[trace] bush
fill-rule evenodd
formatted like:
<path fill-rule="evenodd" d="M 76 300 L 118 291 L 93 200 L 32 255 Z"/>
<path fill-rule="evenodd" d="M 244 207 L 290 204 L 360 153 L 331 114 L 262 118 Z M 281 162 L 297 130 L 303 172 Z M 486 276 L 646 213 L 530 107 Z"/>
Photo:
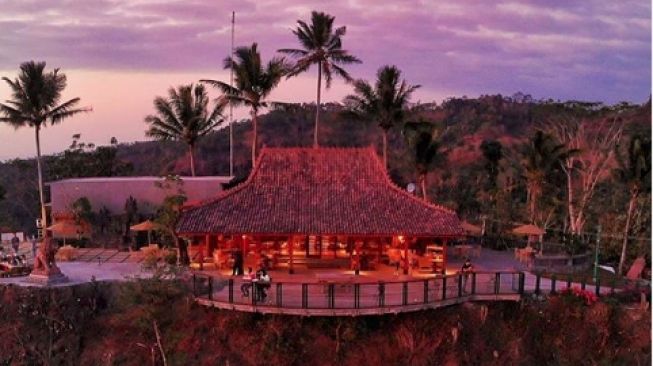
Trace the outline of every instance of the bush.
<path fill-rule="evenodd" d="M 69 245 L 65 245 L 58 249 L 58 250 L 55 255 L 55 259 L 58 261 L 73 261 L 76 257 L 76 250 L 73 246 Z"/>
<path fill-rule="evenodd" d="M 166 251 L 166 252 L 163 257 L 164 262 L 170 265 L 175 265 L 177 262 L 177 253 L 174 251 Z"/>

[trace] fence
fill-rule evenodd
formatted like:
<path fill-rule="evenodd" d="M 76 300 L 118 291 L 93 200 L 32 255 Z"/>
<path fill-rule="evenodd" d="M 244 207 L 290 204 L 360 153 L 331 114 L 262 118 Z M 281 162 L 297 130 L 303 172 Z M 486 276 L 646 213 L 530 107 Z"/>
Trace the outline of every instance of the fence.
<path fill-rule="evenodd" d="M 523 272 L 475 272 L 466 276 L 461 274 L 438 276 L 420 280 L 377 282 L 342 282 L 316 283 L 274 282 L 265 287 L 237 278 L 223 278 L 197 273 L 192 276 L 193 293 L 196 299 L 214 306 L 247 311 L 293 314 L 353 315 L 358 314 L 376 314 L 417 310 L 476 300 L 518 300 L 525 294 L 541 295 L 546 294 L 554 294 L 565 289 L 576 287 L 601 295 L 610 295 L 627 290 L 637 294 L 644 292 L 649 298 L 651 292 L 650 285 L 643 285 L 638 281 L 611 281 L 607 284 L 589 283 L 585 279 L 574 283 L 571 278 L 544 277 Z"/>
<path fill-rule="evenodd" d="M 353 310 L 394 309 L 400 312 L 402 307 L 407 308 L 434 307 L 438 305 L 465 301 L 471 298 L 493 297 L 517 297 L 524 292 L 525 275 L 520 272 L 475 272 L 466 276 L 461 274 L 441 276 L 420 280 L 377 282 L 349 282 L 351 281 L 314 283 L 274 282 L 265 287 L 237 278 L 222 278 L 201 274 L 193 274 L 193 291 L 196 298 L 224 305 L 252 306 L 258 308 L 309 310 Z"/>

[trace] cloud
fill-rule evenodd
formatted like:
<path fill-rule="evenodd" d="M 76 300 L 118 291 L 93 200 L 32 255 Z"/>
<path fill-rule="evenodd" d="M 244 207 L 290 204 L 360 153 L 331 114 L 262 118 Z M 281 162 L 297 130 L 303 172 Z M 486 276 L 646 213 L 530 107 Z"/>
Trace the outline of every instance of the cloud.
<path fill-rule="evenodd" d="M 239 45 L 258 41 L 267 58 L 278 48 L 295 46 L 297 42 L 290 31 L 298 19 L 307 19 L 312 9 L 325 11 L 335 15 L 337 25 L 348 25 L 348 32 L 344 39 L 344 46 L 364 61 L 363 65 L 350 67 L 354 76 L 370 78 L 382 64 L 398 64 L 410 81 L 429 87 L 448 90 L 453 94 L 509 93 L 522 90 L 540 97 L 568 98 L 594 98 L 610 102 L 621 100 L 643 101 L 651 92 L 651 15 L 650 2 L 641 0 L 610 1 L 546 0 L 496 2 L 481 0 L 446 2 L 426 0 L 388 1 L 368 0 L 335 0 L 327 3 L 315 0 L 168 1 L 150 0 L 0 0 L 0 69 L 11 69 L 27 59 L 43 59 L 65 69 L 175 71 L 192 72 L 217 69 L 228 52 L 230 36 L 229 26 L 231 10 L 237 13 L 237 41 Z"/>

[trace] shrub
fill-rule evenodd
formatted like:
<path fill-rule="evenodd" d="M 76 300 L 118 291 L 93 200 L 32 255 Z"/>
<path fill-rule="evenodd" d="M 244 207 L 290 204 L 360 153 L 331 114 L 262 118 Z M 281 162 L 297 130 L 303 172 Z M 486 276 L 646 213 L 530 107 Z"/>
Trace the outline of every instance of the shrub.
<path fill-rule="evenodd" d="M 170 265 L 175 265 L 177 262 L 177 253 L 174 251 L 166 251 L 163 257 L 164 262 Z"/>
<path fill-rule="evenodd" d="M 572 287 L 562 290 L 560 293 L 561 298 L 566 302 L 571 303 L 584 304 L 588 306 L 595 304 L 598 300 L 596 294 L 590 291 L 584 290 L 578 287 Z"/>
<path fill-rule="evenodd" d="M 71 261 L 75 259 L 76 257 L 76 249 L 70 245 L 65 245 L 58 249 L 58 250 L 55 255 L 55 259 L 58 261 Z"/>

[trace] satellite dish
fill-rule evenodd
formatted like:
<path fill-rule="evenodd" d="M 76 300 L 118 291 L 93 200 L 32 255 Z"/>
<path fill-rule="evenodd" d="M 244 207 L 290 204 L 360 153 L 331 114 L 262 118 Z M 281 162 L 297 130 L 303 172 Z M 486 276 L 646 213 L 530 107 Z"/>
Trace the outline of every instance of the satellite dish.
<path fill-rule="evenodd" d="M 416 185 L 413 183 L 409 183 L 406 188 L 406 190 L 410 193 L 414 193 L 416 190 Z"/>

